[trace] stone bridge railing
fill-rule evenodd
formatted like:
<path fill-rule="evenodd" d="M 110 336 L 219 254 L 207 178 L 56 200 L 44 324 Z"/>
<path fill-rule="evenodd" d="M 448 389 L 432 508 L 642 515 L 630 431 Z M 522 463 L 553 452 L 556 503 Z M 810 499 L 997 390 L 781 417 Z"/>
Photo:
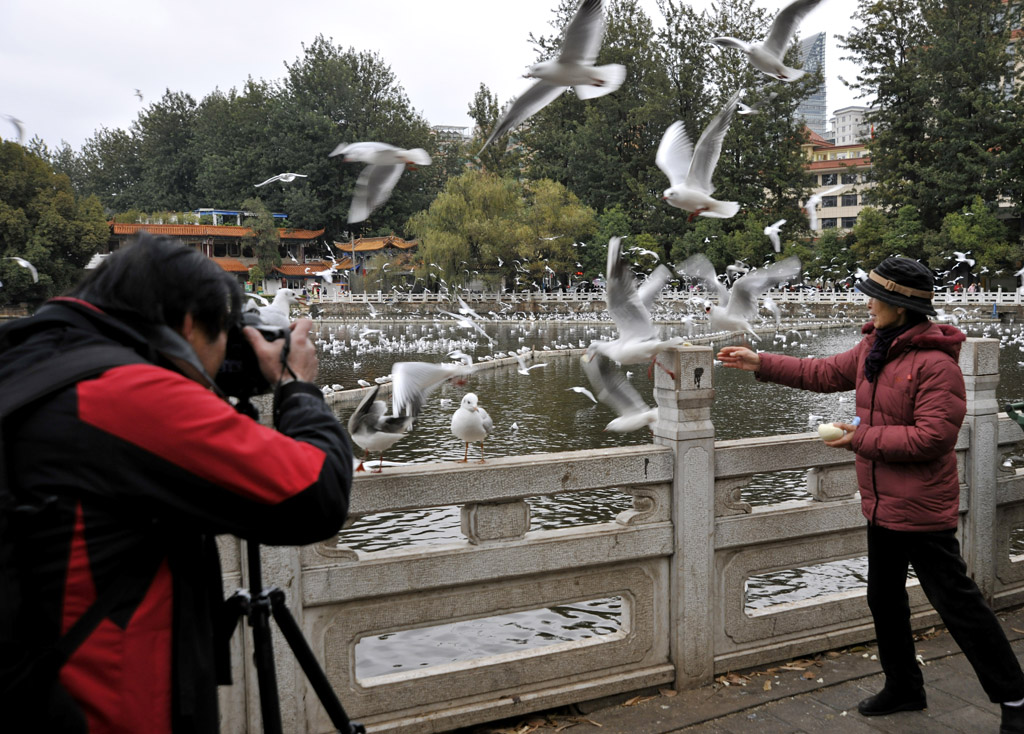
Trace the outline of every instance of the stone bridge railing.
<path fill-rule="evenodd" d="M 355 480 L 352 495 L 353 516 L 457 505 L 461 513 L 462 541 L 362 553 L 334 543 L 302 548 L 263 548 L 265 583 L 279 586 L 347 711 L 373 731 L 435 732 L 653 686 L 694 687 L 710 683 L 717 674 L 873 639 L 873 631 L 863 587 L 753 610 L 746 603 L 745 585 L 754 576 L 864 557 L 866 544 L 850 453 L 828 449 L 812 434 L 715 442 L 710 412 L 714 396 L 712 354 L 708 347 L 687 347 L 661 356 L 677 377 L 656 371 L 655 396 L 659 409 L 653 445 L 500 458 L 481 465 L 425 464 L 394 468 Z M 1001 417 L 994 393 L 998 379 L 998 341 L 970 338 L 961 355 L 970 408 L 957 444 L 962 482 L 960 539 L 972 574 L 997 609 L 1024 603 L 1024 564 L 1011 553 L 1011 535 L 1024 524 L 1024 470 L 1001 472 L 999 454 L 1024 437 L 1019 426 Z M 621 608 L 617 632 L 394 673 L 360 676 L 355 647 L 363 639 L 611 597 Z M 530 530 L 531 498 L 612 489 L 632 496 L 632 507 L 609 522 L 555 529 Z M 285 732 L 329 732 L 331 725 L 282 640 L 274 634 Z M 236 632 L 233 648 L 236 685 L 222 689 L 222 732 L 262 731 L 249 633 Z M 744 488 L 758 474 L 805 469 L 809 499 L 753 508 L 744 501 Z M 226 592 L 246 582 L 238 541 L 222 538 Z M 917 627 L 939 621 L 915 581 L 908 587 Z"/>

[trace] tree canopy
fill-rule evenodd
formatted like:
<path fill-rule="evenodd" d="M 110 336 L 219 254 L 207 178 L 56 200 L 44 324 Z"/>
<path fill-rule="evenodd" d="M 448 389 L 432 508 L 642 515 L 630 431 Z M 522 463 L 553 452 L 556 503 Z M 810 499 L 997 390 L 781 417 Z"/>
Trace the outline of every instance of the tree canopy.
<path fill-rule="evenodd" d="M 109 238 L 109 231 L 98 198 L 76 196 L 67 175 L 55 173 L 47 163 L 24 147 L 12 142 L 0 142 L 0 257 L 0 303 L 8 304 L 25 302 L 34 305 L 66 290 L 76 283 L 92 255 L 103 247 Z M 33 264 L 38 274 L 38 282 L 34 282 L 30 272 L 11 258 L 22 258 Z"/>

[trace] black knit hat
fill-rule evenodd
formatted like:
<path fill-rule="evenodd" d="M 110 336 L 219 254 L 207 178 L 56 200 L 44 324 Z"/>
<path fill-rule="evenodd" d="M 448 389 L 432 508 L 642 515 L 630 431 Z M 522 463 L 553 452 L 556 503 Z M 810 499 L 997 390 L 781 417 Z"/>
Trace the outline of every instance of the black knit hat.
<path fill-rule="evenodd" d="M 934 275 L 928 267 L 917 261 L 906 257 L 891 257 L 884 260 L 864 279 L 855 284 L 855 288 L 868 296 L 892 305 L 931 316 L 937 315 L 932 305 L 934 282 Z"/>

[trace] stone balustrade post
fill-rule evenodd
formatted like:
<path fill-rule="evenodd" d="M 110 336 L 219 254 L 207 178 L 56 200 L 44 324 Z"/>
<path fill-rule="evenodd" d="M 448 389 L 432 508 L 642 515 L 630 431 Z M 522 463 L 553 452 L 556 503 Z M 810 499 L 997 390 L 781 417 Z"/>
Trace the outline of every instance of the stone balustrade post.
<path fill-rule="evenodd" d="M 673 497 L 671 512 L 674 536 L 674 549 L 670 569 L 670 655 L 676 669 L 675 688 L 691 688 L 710 683 L 713 679 L 714 643 L 713 611 L 714 607 L 714 428 L 711 421 L 711 407 L 714 399 L 712 350 L 707 346 L 679 348 L 659 355 L 658 360 L 665 368 L 656 366 L 654 395 L 658 408 L 658 419 L 653 428 L 655 444 L 671 447 L 675 453 Z"/>
<path fill-rule="evenodd" d="M 997 517 L 997 495 L 998 427 L 999 409 L 996 394 L 999 377 L 999 341 L 995 339 L 969 338 L 962 346 L 959 362 L 966 386 L 967 410 L 964 425 L 969 429 L 969 446 L 960 483 L 967 485 L 967 505 L 961 533 L 962 552 L 970 573 L 986 598 L 991 602 L 993 593 L 996 563 L 995 554 L 996 544 L 994 534 Z"/>

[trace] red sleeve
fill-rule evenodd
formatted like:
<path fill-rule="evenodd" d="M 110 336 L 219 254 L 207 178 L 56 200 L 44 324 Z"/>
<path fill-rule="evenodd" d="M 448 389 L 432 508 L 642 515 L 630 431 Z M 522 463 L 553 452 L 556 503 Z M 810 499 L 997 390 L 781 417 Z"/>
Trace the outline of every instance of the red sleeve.
<path fill-rule="evenodd" d="M 860 346 L 858 345 L 848 351 L 825 358 L 809 358 L 801 359 L 787 355 L 760 353 L 761 366 L 755 374 L 757 379 L 796 388 L 825 393 L 847 391 L 855 388 L 857 370 L 860 363 Z"/>
<path fill-rule="evenodd" d="M 311 444 L 296 441 L 237 413 L 230 405 L 196 383 L 171 371 L 150 365 L 126 365 L 109 371 L 100 378 L 79 383 L 79 419 L 184 469 L 203 479 L 255 502 L 274 504 L 289 499 L 315 482 L 320 474 L 325 458 L 325 452 Z"/>

